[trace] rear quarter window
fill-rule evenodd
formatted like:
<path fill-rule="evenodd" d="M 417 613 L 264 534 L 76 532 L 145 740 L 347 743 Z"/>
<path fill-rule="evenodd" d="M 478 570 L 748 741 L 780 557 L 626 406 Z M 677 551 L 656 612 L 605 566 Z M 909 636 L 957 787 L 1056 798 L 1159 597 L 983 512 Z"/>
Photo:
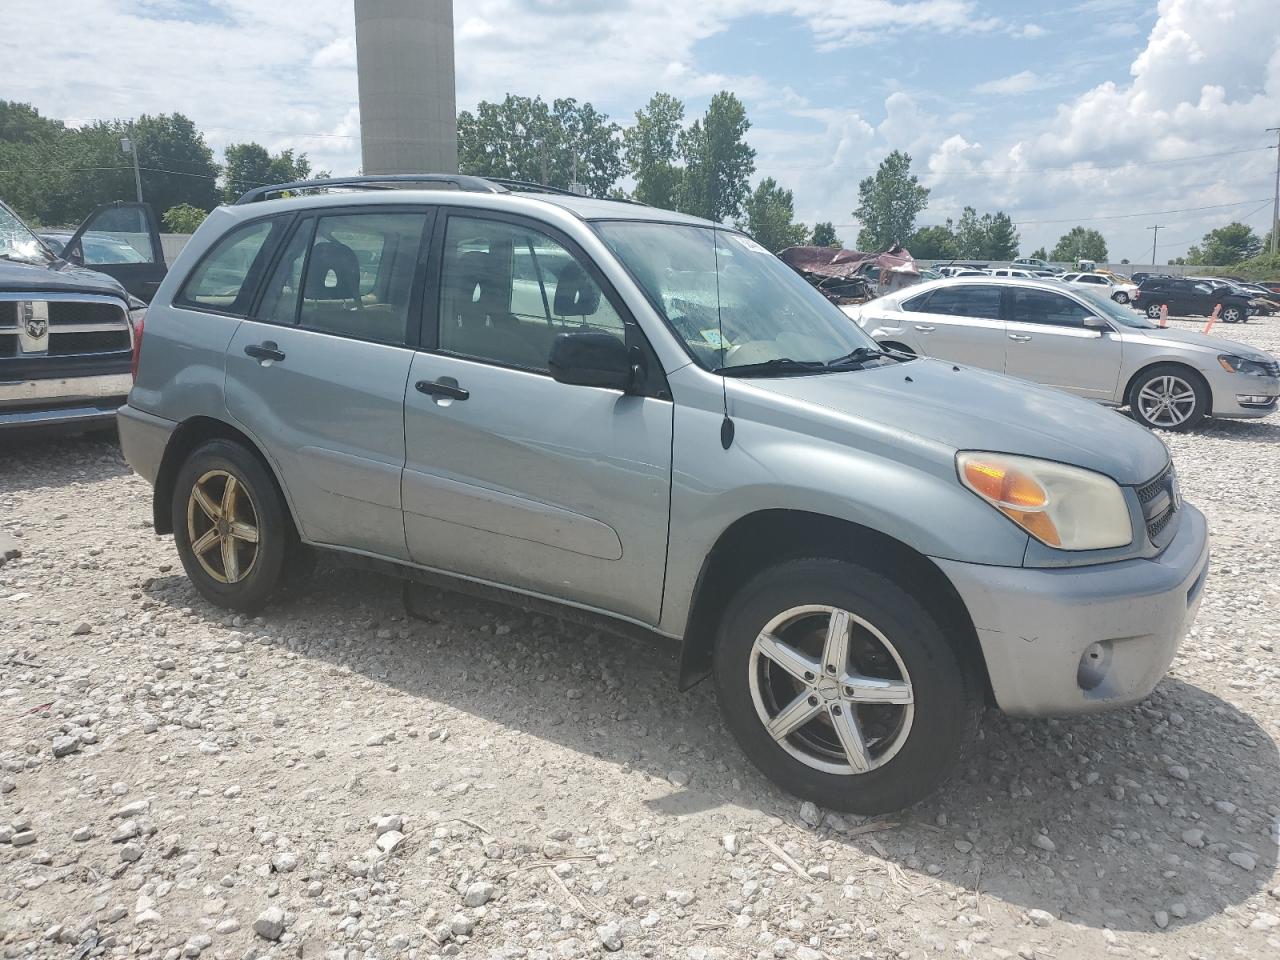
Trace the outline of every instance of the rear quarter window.
<path fill-rule="evenodd" d="M 263 265 L 273 240 L 278 237 L 281 218 L 275 217 L 255 221 L 235 227 L 218 240 L 199 262 L 186 281 L 173 303 L 178 306 L 239 316 L 247 316 Z"/>

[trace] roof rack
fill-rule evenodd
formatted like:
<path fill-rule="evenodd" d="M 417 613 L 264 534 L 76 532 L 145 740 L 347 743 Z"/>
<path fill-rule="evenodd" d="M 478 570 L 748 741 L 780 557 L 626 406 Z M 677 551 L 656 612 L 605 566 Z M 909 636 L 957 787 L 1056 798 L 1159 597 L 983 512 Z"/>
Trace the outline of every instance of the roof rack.
<path fill-rule="evenodd" d="M 385 175 L 373 175 L 304 180 L 261 186 L 248 191 L 238 198 L 235 205 L 246 204 L 265 200 L 286 192 L 328 188 L 383 189 L 392 189 L 400 185 L 425 184 L 439 184 L 459 191 L 486 193 L 506 193 L 510 191 L 503 181 L 472 176 L 452 174 L 391 174 Z M 541 188 L 550 192 L 563 192 L 550 188 Z"/>
<path fill-rule="evenodd" d="M 531 181 L 517 179 L 496 177 L 484 177 L 485 182 L 496 184 L 510 191 L 537 192 L 566 196 L 586 196 L 581 194 L 577 194 L 570 190 L 555 187 Z"/>

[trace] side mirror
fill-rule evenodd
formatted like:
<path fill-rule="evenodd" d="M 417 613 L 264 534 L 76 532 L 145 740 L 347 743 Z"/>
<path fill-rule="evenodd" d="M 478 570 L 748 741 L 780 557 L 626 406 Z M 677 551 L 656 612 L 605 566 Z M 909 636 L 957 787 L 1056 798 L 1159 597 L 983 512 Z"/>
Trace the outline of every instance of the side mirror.
<path fill-rule="evenodd" d="M 625 392 L 632 388 L 635 377 L 628 350 L 622 340 L 612 334 L 596 331 L 578 331 L 559 334 L 553 342 L 548 363 L 550 373 L 557 382 L 576 385 L 618 390 Z"/>
<path fill-rule="evenodd" d="M 1112 330 L 1110 322 L 1102 317 L 1094 316 L 1086 316 L 1083 321 L 1083 326 L 1087 329 L 1100 330 Z"/>

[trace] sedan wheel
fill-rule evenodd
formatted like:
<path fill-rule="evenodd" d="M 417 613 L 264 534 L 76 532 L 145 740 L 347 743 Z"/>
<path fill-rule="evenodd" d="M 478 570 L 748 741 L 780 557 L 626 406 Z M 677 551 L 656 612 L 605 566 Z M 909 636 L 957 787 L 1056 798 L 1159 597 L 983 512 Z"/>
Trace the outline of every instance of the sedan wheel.
<path fill-rule="evenodd" d="M 1134 418 L 1147 427 L 1155 429 L 1184 430 L 1194 425 L 1207 413 L 1209 405 L 1208 390 L 1198 376 L 1186 368 L 1171 363 L 1154 367 L 1144 373 L 1132 386 L 1130 396 L 1130 408 Z"/>
<path fill-rule="evenodd" d="M 1123 305 L 1128 303 L 1130 299 L 1129 294 L 1124 291 L 1118 291 L 1112 295 L 1112 299 L 1116 302 Z"/>
<path fill-rule="evenodd" d="M 755 641 L 749 663 L 749 685 L 758 718 L 779 745 L 798 760 L 814 769 L 833 774 L 862 774 L 884 765 L 896 755 L 910 734 L 914 712 L 914 694 L 909 675 L 898 652 L 880 630 L 850 611 L 826 606 L 801 606 L 785 611 L 770 622 Z"/>

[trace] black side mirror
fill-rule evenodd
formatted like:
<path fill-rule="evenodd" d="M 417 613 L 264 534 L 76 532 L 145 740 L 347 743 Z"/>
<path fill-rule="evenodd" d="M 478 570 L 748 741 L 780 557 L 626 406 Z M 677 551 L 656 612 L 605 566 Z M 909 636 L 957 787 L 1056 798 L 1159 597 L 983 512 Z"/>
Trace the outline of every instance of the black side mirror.
<path fill-rule="evenodd" d="M 618 390 L 625 392 L 632 388 L 635 377 L 627 348 L 619 338 L 608 333 L 596 331 L 579 331 L 559 334 L 554 340 L 550 353 L 548 365 L 554 379 L 562 383 Z"/>

